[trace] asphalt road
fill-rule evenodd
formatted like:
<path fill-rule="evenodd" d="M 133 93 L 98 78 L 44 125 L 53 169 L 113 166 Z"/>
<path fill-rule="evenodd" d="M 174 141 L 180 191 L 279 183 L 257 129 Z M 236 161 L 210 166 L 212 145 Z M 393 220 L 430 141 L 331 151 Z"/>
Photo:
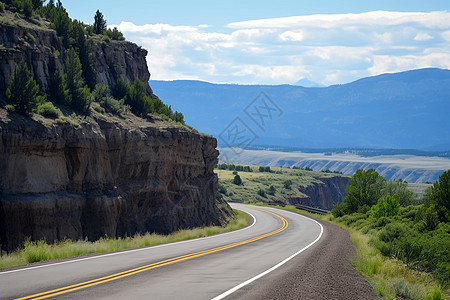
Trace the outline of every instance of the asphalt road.
<path fill-rule="evenodd" d="M 256 221 L 249 227 L 233 232 L 205 238 L 151 247 L 59 263 L 9 271 L 0 273 L 0 299 L 13 299 L 23 297 L 27 299 L 169 299 L 221 299 L 231 295 L 242 287 L 257 281 L 263 276 L 267 279 L 275 268 L 278 273 L 288 266 L 291 258 L 300 258 L 305 249 L 317 242 L 322 235 L 323 229 L 321 225 L 312 219 L 296 214 L 270 208 L 261 208 L 245 205 L 233 205 L 233 207 L 250 213 Z"/>

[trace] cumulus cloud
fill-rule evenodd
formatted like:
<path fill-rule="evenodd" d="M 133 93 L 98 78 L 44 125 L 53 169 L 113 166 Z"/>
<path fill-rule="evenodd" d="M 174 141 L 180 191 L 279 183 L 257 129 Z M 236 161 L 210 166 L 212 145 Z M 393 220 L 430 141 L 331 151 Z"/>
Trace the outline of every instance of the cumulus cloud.
<path fill-rule="evenodd" d="M 276 84 L 293 83 L 305 77 L 315 82 L 326 85 L 348 82 L 366 76 L 417 68 L 431 67 L 450 68 L 450 14 L 445 11 L 439 12 L 418 13 L 375 11 L 357 14 L 316 15 L 234 22 L 220 28 L 203 24 L 196 26 L 175 26 L 167 24 L 156 24 L 136 25 L 130 22 L 123 22 L 116 26 L 125 34 L 126 38 L 149 50 L 148 61 L 150 71 L 153 79 L 171 80 L 176 79 L 199 79 L 214 82 Z"/>

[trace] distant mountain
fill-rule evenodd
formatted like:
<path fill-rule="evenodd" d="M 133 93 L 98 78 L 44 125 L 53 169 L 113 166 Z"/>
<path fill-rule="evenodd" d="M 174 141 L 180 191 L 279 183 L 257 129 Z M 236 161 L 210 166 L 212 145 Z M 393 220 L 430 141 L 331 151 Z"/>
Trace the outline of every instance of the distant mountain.
<path fill-rule="evenodd" d="M 219 145 L 223 147 L 229 146 L 233 142 L 239 144 L 239 139 L 232 138 L 231 132 L 241 128 L 251 136 L 240 140 L 251 145 L 263 144 L 291 147 L 326 148 L 335 147 L 346 148 L 350 147 L 396 149 L 414 149 L 440 151 L 450 150 L 450 71 L 441 69 L 420 69 L 400 73 L 386 74 L 362 79 L 348 84 L 319 88 L 310 88 L 288 85 L 254 85 L 214 84 L 198 81 L 149 81 L 154 93 L 175 109 L 184 113 L 187 123 L 200 130 L 219 138 Z"/>
<path fill-rule="evenodd" d="M 311 87 L 324 87 L 324 85 L 308 80 L 310 79 L 304 78 L 300 80 L 299 80 L 293 84 L 294 86 Z"/>

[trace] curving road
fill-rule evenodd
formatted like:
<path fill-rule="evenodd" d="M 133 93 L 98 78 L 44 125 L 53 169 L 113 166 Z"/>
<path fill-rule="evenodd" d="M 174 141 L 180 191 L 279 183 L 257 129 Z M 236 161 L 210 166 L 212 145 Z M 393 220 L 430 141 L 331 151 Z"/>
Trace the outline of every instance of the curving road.
<path fill-rule="evenodd" d="M 235 208 L 245 211 L 255 218 L 251 226 L 237 231 L 205 238 L 127 251 L 29 268 L 0 272 L 0 299 L 45 299 L 50 298 L 75 299 L 222 299 L 229 296 L 235 297 L 238 290 L 243 287 L 259 286 L 252 284 L 262 277 L 267 278 L 273 270 L 280 271 L 290 263 L 290 259 L 301 255 L 303 251 L 318 241 L 323 234 L 323 227 L 316 221 L 300 215 L 270 208 L 262 208 L 246 205 L 231 205 Z"/>

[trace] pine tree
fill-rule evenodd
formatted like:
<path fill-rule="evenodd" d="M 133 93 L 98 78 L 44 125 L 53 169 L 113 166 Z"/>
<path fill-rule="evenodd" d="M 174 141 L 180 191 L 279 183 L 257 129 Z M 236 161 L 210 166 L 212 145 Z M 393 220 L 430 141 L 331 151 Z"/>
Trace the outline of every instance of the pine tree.
<path fill-rule="evenodd" d="M 49 84 L 49 93 L 50 100 L 56 103 L 69 105 L 70 103 L 68 95 L 68 91 L 65 84 L 63 77 L 58 67 L 57 69 L 53 75 L 51 76 Z"/>
<path fill-rule="evenodd" d="M 73 46 L 78 54 L 82 67 L 82 73 L 87 84 L 89 88 L 94 89 L 96 84 L 97 79 L 93 67 L 92 59 L 90 51 L 90 46 L 85 36 L 85 31 L 84 27 L 82 23 L 75 20 L 72 26 L 72 32 Z"/>
<path fill-rule="evenodd" d="M 82 75 L 82 66 L 79 58 L 73 47 L 67 51 L 66 65 L 66 69 L 65 82 L 67 86 L 69 92 L 71 96 L 71 107 L 76 110 L 80 111 L 87 115 L 92 100 L 91 97 L 89 88 L 84 86 L 84 81 Z"/>
<path fill-rule="evenodd" d="M 124 98 L 130 91 L 130 87 L 123 79 L 119 78 L 118 78 L 116 82 L 116 84 L 113 90 L 113 95 L 115 99 L 120 100 Z"/>
<path fill-rule="evenodd" d="M 39 94 L 39 87 L 36 82 L 31 76 L 31 74 L 24 60 L 22 60 L 20 64 L 15 68 L 14 73 L 9 83 L 8 88 L 6 92 L 6 96 L 10 103 L 19 114 L 26 115 L 30 114 L 37 106 L 39 101 L 38 92 Z"/>
<path fill-rule="evenodd" d="M 129 91 L 125 98 L 125 104 L 129 104 L 134 114 L 144 116 L 148 113 L 152 111 L 151 103 L 147 97 L 144 92 L 142 83 L 136 78 Z"/>
<path fill-rule="evenodd" d="M 106 29 L 106 24 L 107 24 L 102 13 L 98 10 L 97 10 L 95 15 L 94 18 L 94 33 L 97 34 L 101 34 L 104 32 L 102 31 Z"/>

